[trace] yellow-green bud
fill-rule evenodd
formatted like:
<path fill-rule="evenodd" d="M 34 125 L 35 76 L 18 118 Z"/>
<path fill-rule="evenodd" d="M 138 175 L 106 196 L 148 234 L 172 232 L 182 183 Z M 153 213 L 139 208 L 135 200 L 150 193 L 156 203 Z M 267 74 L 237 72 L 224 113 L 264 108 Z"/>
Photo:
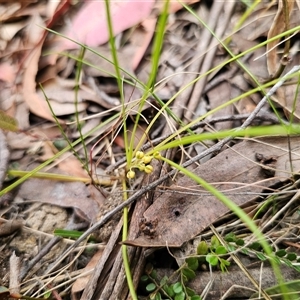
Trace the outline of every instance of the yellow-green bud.
<path fill-rule="evenodd" d="M 145 169 L 145 165 L 142 163 L 141 162 L 138 166 L 138 167 L 140 171 L 144 171 Z"/>
<path fill-rule="evenodd" d="M 161 156 L 160 152 L 156 151 L 155 153 L 154 151 L 153 157 L 156 159 L 160 159 L 161 157 Z"/>
<path fill-rule="evenodd" d="M 136 158 L 138 159 L 142 159 L 144 156 L 144 152 L 140 151 L 137 151 L 135 155 Z"/>
<path fill-rule="evenodd" d="M 145 165 L 145 171 L 144 169 L 145 173 L 147 173 L 148 174 L 153 172 L 153 167 L 151 165 L 147 165 L 146 167 Z"/>
<path fill-rule="evenodd" d="M 152 159 L 152 157 L 148 155 L 145 155 L 142 159 L 142 161 L 146 164 L 150 163 Z"/>
<path fill-rule="evenodd" d="M 135 176 L 135 172 L 131 170 L 127 172 L 127 178 L 129 179 L 133 179 Z"/>

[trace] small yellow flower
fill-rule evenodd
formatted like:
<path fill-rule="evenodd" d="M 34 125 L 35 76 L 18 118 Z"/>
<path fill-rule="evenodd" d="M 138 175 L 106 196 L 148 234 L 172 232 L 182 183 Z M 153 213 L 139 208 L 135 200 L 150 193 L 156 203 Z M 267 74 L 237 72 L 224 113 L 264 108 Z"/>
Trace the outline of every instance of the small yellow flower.
<path fill-rule="evenodd" d="M 140 171 L 144 171 L 145 169 L 145 165 L 142 163 L 141 162 L 138 166 L 138 167 Z"/>
<path fill-rule="evenodd" d="M 145 166 L 145 170 L 144 168 L 145 173 L 147 173 L 148 174 L 153 172 L 153 167 L 150 165 Z"/>
<path fill-rule="evenodd" d="M 138 159 L 142 159 L 144 156 L 144 152 L 140 151 L 137 151 L 135 155 L 136 158 Z"/>
<path fill-rule="evenodd" d="M 152 159 L 152 157 L 148 155 L 145 155 L 142 159 L 142 161 L 146 164 L 150 163 Z"/>
<path fill-rule="evenodd" d="M 161 156 L 160 152 L 156 151 L 155 153 L 154 151 L 153 157 L 156 159 L 160 159 L 161 157 Z"/>
<path fill-rule="evenodd" d="M 127 172 L 127 178 L 129 179 L 133 179 L 135 176 L 135 172 L 131 170 Z"/>

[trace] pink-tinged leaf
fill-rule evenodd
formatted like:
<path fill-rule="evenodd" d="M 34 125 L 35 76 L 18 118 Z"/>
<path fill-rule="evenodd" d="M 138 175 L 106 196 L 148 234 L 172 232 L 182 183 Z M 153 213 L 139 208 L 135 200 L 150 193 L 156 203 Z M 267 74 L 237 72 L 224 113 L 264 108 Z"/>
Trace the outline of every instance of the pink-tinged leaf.
<path fill-rule="evenodd" d="M 12 83 L 15 81 L 16 75 L 16 67 L 11 64 L 7 62 L 4 62 L 0 64 L 0 80 L 1 80 L 8 83 Z"/>
<path fill-rule="evenodd" d="M 106 16 L 105 5 L 105 1 L 87 1 L 72 22 L 70 29 L 64 34 L 68 37 L 91 47 L 97 46 L 107 42 L 109 38 Z M 114 34 L 115 35 L 139 23 L 149 16 L 155 1 L 151 0 L 135 1 L 137 0 L 125 0 L 123 1 L 111 1 L 110 4 L 111 15 L 112 19 Z M 64 40 L 60 46 L 60 50 L 73 49 L 78 48 L 78 45 L 68 40 Z"/>

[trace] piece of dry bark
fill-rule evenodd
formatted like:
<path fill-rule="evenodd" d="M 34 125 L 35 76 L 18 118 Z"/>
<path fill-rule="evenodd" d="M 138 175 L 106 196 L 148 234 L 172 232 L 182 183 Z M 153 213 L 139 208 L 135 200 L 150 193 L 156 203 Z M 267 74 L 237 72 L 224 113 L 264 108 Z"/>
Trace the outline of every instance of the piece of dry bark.
<path fill-rule="evenodd" d="M 238 206 L 244 205 L 257 198 L 263 189 L 279 181 L 285 180 L 291 177 L 291 172 L 289 171 L 288 142 L 286 137 L 277 137 L 244 141 L 226 150 L 202 165 L 196 168 L 193 172 L 227 196 Z M 124 242 L 129 245 L 145 247 L 158 247 L 162 246 L 179 247 L 184 243 L 200 233 L 207 227 L 229 211 L 227 207 L 188 177 L 183 177 L 166 192 L 158 198 L 144 214 L 144 218 L 151 229 L 151 235 L 149 230 L 144 231 L 137 239 Z M 295 158 L 299 156 L 299 137 L 292 137 L 291 146 L 294 173 L 300 169 L 299 161 Z M 275 161 L 275 177 L 269 175 L 274 165 L 270 166 L 263 164 L 257 160 L 257 152 L 265 158 L 273 157 Z"/>

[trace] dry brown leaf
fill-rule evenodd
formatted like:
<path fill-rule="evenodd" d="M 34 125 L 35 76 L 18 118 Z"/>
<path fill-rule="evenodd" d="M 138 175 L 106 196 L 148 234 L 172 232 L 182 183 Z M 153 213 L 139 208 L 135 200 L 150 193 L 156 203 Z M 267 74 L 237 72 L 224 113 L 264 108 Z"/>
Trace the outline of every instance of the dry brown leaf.
<path fill-rule="evenodd" d="M 130 46 L 136 49 L 132 49 L 132 53 L 134 53 L 131 64 L 133 71 L 137 68 L 145 53 L 153 36 L 155 29 L 157 19 L 152 17 L 148 17 L 147 19 L 142 22 L 140 26 L 136 28 L 130 38 Z"/>
<path fill-rule="evenodd" d="M 36 92 L 36 84 L 35 79 L 38 69 L 38 64 L 39 58 L 41 54 L 42 43 L 40 43 L 31 53 L 27 60 L 27 65 L 25 69 L 23 83 L 23 96 L 24 100 L 27 104 L 31 112 L 47 120 L 55 121 L 48 106 L 47 105 L 46 100 L 42 99 Z"/>
<path fill-rule="evenodd" d="M 92 198 L 94 197 L 88 187 L 84 183 L 80 182 L 61 182 L 53 180 L 39 179 L 29 179 L 23 183 L 19 191 L 19 196 L 26 200 L 33 201 L 55 205 L 62 207 L 67 207 L 77 209 L 90 221 L 95 221 L 98 213 L 99 213 L 99 207 L 98 202 L 105 201 L 103 196 L 99 191 L 96 195 L 98 200 Z M 93 191 L 94 194 L 97 191 Z"/>
<path fill-rule="evenodd" d="M 284 31 L 286 27 L 283 7 L 282 0 L 280 0 L 278 4 L 278 9 L 274 20 L 270 29 L 268 33 L 268 39 L 270 39 L 283 32 Z M 272 76 L 276 73 L 278 66 L 277 49 L 276 45 L 278 44 L 279 40 L 280 39 L 277 39 L 267 44 L 267 63 L 268 67 L 269 75 Z M 289 15 L 291 15 L 294 5 L 294 1 L 286 1 L 287 5 L 288 5 Z"/>
<path fill-rule="evenodd" d="M 85 288 L 90 279 L 91 275 L 90 273 L 89 275 L 83 276 L 77 279 L 72 286 L 72 294 L 74 294 L 83 291 Z M 82 272 L 85 273 L 93 270 L 102 256 L 103 252 L 103 249 L 99 249 L 94 255 Z"/>
<path fill-rule="evenodd" d="M 258 197 L 252 194 L 258 195 L 263 189 L 281 180 L 285 180 L 291 176 L 289 169 L 288 147 L 287 138 L 276 137 L 259 140 L 253 140 L 245 141 L 230 148 L 222 152 L 214 158 L 196 168 L 193 172 L 211 184 L 226 195 L 238 206 L 244 205 Z M 216 198 L 206 192 L 203 188 L 196 186 L 194 181 L 184 176 L 177 184 L 170 187 L 171 190 L 179 191 L 176 193 L 165 193 L 156 198 L 153 204 L 144 214 L 144 221 L 140 228 L 144 230 L 144 234 L 132 241 L 125 241 L 129 245 L 147 247 L 158 247 L 163 246 L 178 247 L 195 236 L 201 233 L 205 228 L 213 223 L 226 213 L 229 209 Z M 294 137 L 290 139 L 293 155 L 299 157 L 300 153 L 300 137 Z M 262 154 L 262 157 L 271 161 L 270 165 L 259 164 L 263 159 L 258 160 L 257 155 Z M 300 170 L 300 159 L 293 160 L 294 171 Z M 275 167 L 277 172 L 273 178 L 267 171 L 268 167 Z M 152 230 L 152 236 L 149 235 L 150 229 Z M 284 170 L 277 170 L 280 168 L 284 168 Z M 187 193 L 192 191 L 192 195 Z"/>

